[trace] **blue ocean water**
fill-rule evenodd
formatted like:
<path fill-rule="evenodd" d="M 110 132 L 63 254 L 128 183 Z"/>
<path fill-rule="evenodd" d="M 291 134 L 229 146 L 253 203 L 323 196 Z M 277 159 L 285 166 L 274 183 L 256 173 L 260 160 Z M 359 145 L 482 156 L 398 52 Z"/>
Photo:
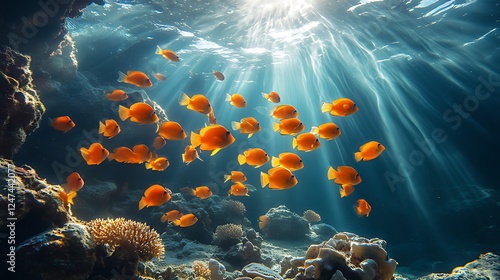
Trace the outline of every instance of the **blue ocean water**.
<path fill-rule="evenodd" d="M 210 185 L 225 197 L 229 184 L 223 184 L 223 175 L 235 169 L 243 170 L 257 190 L 241 200 L 248 209 L 249 220 L 255 221 L 270 208 L 283 204 L 298 214 L 310 208 L 320 214 L 323 222 L 333 225 L 338 230 L 388 240 L 388 254 L 399 262 L 398 270 L 421 274 L 439 271 L 446 272 L 488 251 L 500 253 L 499 243 L 494 239 L 500 233 L 498 168 L 499 148 L 498 114 L 500 82 L 499 4 L 494 1 L 455 0 L 387 1 L 267 0 L 207 1 L 108 1 L 104 6 L 92 5 L 85 10 L 81 18 L 67 20 L 67 26 L 78 50 L 79 78 L 74 83 L 59 86 L 68 91 L 68 99 L 78 96 L 78 101 L 56 109 L 57 100 L 45 99 L 50 117 L 74 112 L 73 120 L 82 127 L 93 127 L 112 104 L 94 104 L 95 96 L 116 88 L 139 90 L 117 82 L 117 71 L 139 70 L 149 74 L 160 72 L 167 76 L 166 82 L 153 81 L 154 86 L 143 91 L 163 108 L 170 120 L 180 122 L 186 131 L 197 131 L 208 121 L 206 117 L 178 105 L 179 93 L 202 93 L 210 99 L 219 123 L 228 126 L 244 117 L 253 116 L 261 123 L 262 131 L 249 138 L 234 131 L 236 142 L 212 157 L 202 152 L 203 162 L 197 160 L 186 167 L 180 156 L 190 139 L 168 142 L 163 152 L 172 164 L 163 172 L 153 172 L 112 162 L 96 167 L 87 167 L 79 163 L 77 149 L 92 138 L 103 140 L 89 130 L 81 142 L 62 142 L 45 134 L 50 128 L 40 128 L 30 137 L 43 140 L 48 146 L 41 147 L 29 139 L 18 157 L 26 160 L 34 151 L 41 157 L 27 161 L 52 183 L 63 183 L 61 167 L 74 165 L 99 180 L 128 181 L 130 188 L 145 189 L 151 184 L 161 183 L 175 191 L 186 186 Z M 343 135 L 332 141 L 321 140 L 321 148 L 308 153 L 298 152 L 306 166 L 295 174 L 299 182 L 293 189 L 278 192 L 260 188 L 259 173 L 270 168 L 270 163 L 259 169 L 237 165 L 236 156 L 250 147 L 262 147 L 270 156 L 292 150 L 292 138 L 272 131 L 273 118 L 262 112 L 274 108 L 260 93 L 276 91 L 281 95 L 282 104 L 294 104 L 308 132 L 313 125 L 334 121 L 340 128 Z M 364 180 L 350 196 L 341 199 L 337 185 L 327 179 L 328 166 L 353 165 Z M 136 126 L 119 137 L 103 142 L 107 148 L 153 142 L 156 126 Z M 337 118 L 321 112 L 321 104 L 341 97 L 353 99 L 360 109 L 355 115 Z M 355 162 L 353 155 L 361 145 L 372 140 L 385 144 L 386 150 L 378 159 L 366 162 Z M 365 198 L 373 207 L 369 217 L 358 217 L 353 210 L 356 199 Z M 240 93 L 247 99 L 247 108 L 235 108 L 225 101 L 226 93 Z M 170 62 L 155 53 L 157 45 L 177 52 L 181 62 Z M 212 70 L 222 71 L 226 78 L 222 83 L 213 77 Z"/>

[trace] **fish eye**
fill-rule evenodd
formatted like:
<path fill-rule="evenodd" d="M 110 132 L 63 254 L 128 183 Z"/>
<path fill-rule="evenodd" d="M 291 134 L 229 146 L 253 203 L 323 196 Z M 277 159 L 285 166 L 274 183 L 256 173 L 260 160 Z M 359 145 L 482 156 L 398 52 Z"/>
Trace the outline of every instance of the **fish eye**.
<path fill-rule="evenodd" d="M 69 120 L 68 123 L 72 123 L 72 120 Z"/>
<path fill-rule="evenodd" d="M 336 131 L 339 131 L 339 128 L 337 126 Z"/>
<path fill-rule="evenodd" d="M 102 151 L 103 152 L 106 150 L 103 148 Z"/>
<path fill-rule="evenodd" d="M 82 179 L 82 178 L 78 178 L 77 181 L 83 180 Z"/>
<path fill-rule="evenodd" d="M 226 131 L 226 135 L 229 135 L 231 133 L 228 131 Z"/>
<path fill-rule="evenodd" d="M 300 160 L 298 161 L 301 163 L 304 161 Z"/>

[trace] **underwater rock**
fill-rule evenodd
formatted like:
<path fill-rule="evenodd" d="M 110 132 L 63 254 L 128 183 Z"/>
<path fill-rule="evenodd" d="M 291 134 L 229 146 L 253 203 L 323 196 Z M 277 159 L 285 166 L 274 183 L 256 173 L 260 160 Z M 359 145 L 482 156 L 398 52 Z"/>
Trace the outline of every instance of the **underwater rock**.
<path fill-rule="evenodd" d="M 385 250 L 386 242 L 380 239 L 369 239 L 350 233 L 344 233 L 342 232 L 337 234 L 330 239 L 320 244 L 314 244 L 310 246 L 305 255 L 304 260 L 300 258 L 291 259 L 291 268 L 284 274 L 287 278 L 298 277 L 298 279 L 311 279 L 306 273 L 312 274 L 313 269 L 309 267 L 314 265 L 314 279 L 342 279 L 338 271 L 347 279 L 358 280 L 371 280 L 375 279 L 388 280 L 392 279 L 397 263 L 394 259 L 389 259 Z"/>
<path fill-rule="evenodd" d="M 233 246 L 227 252 L 218 254 L 218 257 L 236 267 L 240 268 L 250 263 L 255 262 L 262 262 L 260 247 L 254 246 L 250 241 L 246 241 L 248 242 L 238 244 Z"/>
<path fill-rule="evenodd" d="M 302 239 L 306 237 L 310 230 L 308 222 L 302 217 L 292 212 L 286 207 L 286 206 L 282 205 L 275 208 L 271 208 L 265 215 L 270 219 L 269 223 L 261 230 L 262 234 L 265 238 L 274 239 Z"/>
<path fill-rule="evenodd" d="M 74 279 L 86 279 L 90 274 L 96 261 L 95 250 L 95 245 L 89 233 L 83 225 L 74 223 L 69 223 L 63 227 L 42 233 L 27 240 L 18 246 L 16 250 L 17 265 L 16 271 L 18 279 L 65 279 L 69 280 Z"/>
<path fill-rule="evenodd" d="M 226 271 L 225 267 L 221 263 L 214 259 L 210 259 L 208 265 L 209 268 L 211 273 L 210 275 L 210 279 L 213 280 L 222 280 L 224 279 L 224 275 Z"/>
<path fill-rule="evenodd" d="M 419 280 L 454 280 L 458 279 L 465 280 L 490 279 L 500 279 L 500 256 L 497 255 L 490 252 L 479 255 L 479 258 L 466 264 L 463 266 L 454 268 L 450 274 L 442 273 L 435 273 L 424 276 L 417 279 Z"/>
<path fill-rule="evenodd" d="M 250 263 L 243 268 L 241 272 L 242 272 L 243 276 L 248 277 L 254 278 L 259 277 L 266 280 L 282 280 L 283 278 L 276 272 L 262 264 L 258 263 Z"/>
<path fill-rule="evenodd" d="M 109 216 L 106 212 L 111 206 L 112 201 L 117 192 L 117 187 L 115 183 L 111 182 L 102 182 L 90 185 L 86 184 L 78 193 L 77 197 L 74 199 L 75 203 L 72 208 L 74 215 L 84 220 L 90 220 L 99 217 Z"/>
<path fill-rule="evenodd" d="M 31 58 L 21 54 L 9 48 L 2 48 L 0 51 L 0 157 L 11 159 L 25 141 L 28 135 L 37 128 L 42 115 L 45 111 L 45 106 L 41 103 L 37 91 L 33 88 L 30 66 Z"/>
<path fill-rule="evenodd" d="M 59 185 L 50 185 L 44 180 L 38 177 L 37 173 L 29 166 L 24 165 L 20 167 L 15 166 L 12 162 L 6 160 L 0 159 L 0 200 L 0 206 L 3 209 L 8 209 L 7 203 L 10 197 L 16 206 L 9 216 L 17 218 L 16 225 L 16 240 L 21 241 L 54 227 L 61 227 L 74 219 L 69 213 L 58 193 L 64 190 Z M 7 211 L 0 211 L 0 227 L 4 226 L 7 219 Z"/>

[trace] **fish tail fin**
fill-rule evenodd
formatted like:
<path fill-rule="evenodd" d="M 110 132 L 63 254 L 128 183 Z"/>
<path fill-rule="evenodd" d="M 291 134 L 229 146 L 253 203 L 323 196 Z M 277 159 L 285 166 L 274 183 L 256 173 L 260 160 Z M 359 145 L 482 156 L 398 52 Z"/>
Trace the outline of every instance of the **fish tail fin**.
<path fill-rule="evenodd" d="M 118 71 L 118 76 L 119 74 L 117 81 L 120 82 L 124 82 L 126 77 L 128 76 L 124 73 L 120 71 Z"/>
<path fill-rule="evenodd" d="M 81 154 L 84 159 L 84 160 L 88 162 L 88 158 L 89 150 L 87 148 L 81 147 L 80 150 Z"/>
<path fill-rule="evenodd" d="M 338 174 L 336 170 L 332 167 L 330 166 L 328 170 L 328 180 L 332 180 L 337 178 Z"/>
<path fill-rule="evenodd" d="M 275 131 L 275 132 L 279 130 L 280 128 L 279 124 L 275 122 L 273 122 L 273 131 Z"/>
<path fill-rule="evenodd" d="M 194 132 L 191 132 L 190 139 L 191 145 L 196 148 L 197 147 L 201 145 L 201 136 L 198 134 Z"/>
<path fill-rule="evenodd" d="M 246 158 L 243 154 L 239 154 L 237 158 L 238 161 L 240 165 L 242 165 L 246 162 Z"/>
<path fill-rule="evenodd" d="M 280 165 L 280 159 L 276 157 L 273 156 L 272 159 L 272 163 L 271 161 L 272 167 L 276 167 L 276 166 Z"/>
<path fill-rule="evenodd" d="M 178 101 L 181 106 L 187 106 L 189 103 L 190 99 L 188 95 L 186 93 L 182 92 L 181 91 L 181 95 L 179 97 Z"/>
<path fill-rule="evenodd" d="M 124 121 L 130 117 L 130 109 L 127 108 L 121 105 L 119 105 L 119 116 L 122 121 Z"/>
<path fill-rule="evenodd" d="M 152 169 L 152 166 L 148 160 L 146 163 L 145 161 L 145 165 L 146 169 Z"/>
<path fill-rule="evenodd" d="M 263 188 L 267 185 L 269 184 L 269 175 L 263 172 L 261 172 L 260 175 L 260 179 L 262 188 Z"/>
<path fill-rule="evenodd" d="M 139 202 L 139 204 L 138 209 L 141 210 L 145 207 L 147 206 L 147 204 L 145 200 L 145 199 L 144 195 Z"/>
<path fill-rule="evenodd" d="M 196 196 L 196 192 L 194 188 L 193 190 L 192 187 L 189 191 L 189 192 L 192 196 Z"/>
<path fill-rule="evenodd" d="M 361 152 L 357 152 L 354 154 L 356 162 L 362 161 L 363 159 Z"/>
<path fill-rule="evenodd" d="M 266 99 L 269 99 L 269 94 L 262 92 L 262 96 Z"/>
<path fill-rule="evenodd" d="M 67 200 L 68 204 L 74 205 L 72 204 L 74 204 L 73 199 L 76 197 L 77 193 L 76 191 L 70 191 L 67 195 Z"/>
<path fill-rule="evenodd" d="M 174 220 L 173 223 L 175 226 L 180 226 L 181 222 L 180 219 L 176 219 L 178 220 Z"/>
<path fill-rule="evenodd" d="M 241 127 L 241 123 L 239 122 L 233 121 L 231 124 L 233 130 L 239 130 Z"/>
<path fill-rule="evenodd" d="M 115 159 L 114 153 L 109 153 L 107 158 L 109 162 L 110 161 L 111 161 Z"/>
<path fill-rule="evenodd" d="M 226 175 L 228 174 L 224 175 L 224 183 L 225 183 L 231 179 L 231 175 Z"/>
<path fill-rule="evenodd" d="M 226 92 L 226 97 L 225 101 L 230 102 L 231 102 L 231 95 L 227 93 Z"/>
<path fill-rule="evenodd" d="M 333 104 L 331 103 L 324 102 L 322 105 L 321 109 L 322 113 L 329 112 L 332 110 Z"/>
<path fill-rule="evenodd" d="M 292 147 L 294 150 L 297 146 L 298 145 L 297 140 L 294 136 L 293 138 L 292 143 Z"/>
<path fill-rule="evenodd" d="M 157 45 L 156 53 L 154 54 L 157 54 L 162 55 L 163 53 L 163 51 L 159 45 Z"/>
<path fill-rule="evenodd" d="M 319 128 L 315 126 L 312 126 L 311 131 L 309 131 L 313 134 L 318 135 L 319 133 Z"/>
<path fill-rule="evenodd" d="M 104 134 L 106 126 L 105 125 L 103 122 L 99 121 L 99 134 Z"/>

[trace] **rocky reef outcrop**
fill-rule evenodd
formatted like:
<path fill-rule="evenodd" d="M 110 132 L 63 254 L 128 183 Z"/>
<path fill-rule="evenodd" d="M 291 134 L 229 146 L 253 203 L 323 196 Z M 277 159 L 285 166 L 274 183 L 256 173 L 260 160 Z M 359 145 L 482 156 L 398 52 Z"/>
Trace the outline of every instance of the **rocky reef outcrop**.
<path fill-rule="evenodd" d="M 261 232 L 264 238 L 275 239 L 290 239 L 294 240 L 302 239 L 306 238 L 306 236 L 310 231 L 309 224 L 306 219 L 291 211 L 284 205 L 277 206 L 279 207 L 269 209 L 269 211 L 265 214 L 269 219 L 269 223 L 263 228 Z"/>
<path fill-rule="evenodd" d="M 0 157 L 11 159 L 21 145 L 25 142 L 27 135 L 37 128 L 42 115 L 45 111 L 45 107 L 41 102 L 37 92 L 33 86 L 30 68 L 31 58 L 7 47 L 0 47 Z"/>

